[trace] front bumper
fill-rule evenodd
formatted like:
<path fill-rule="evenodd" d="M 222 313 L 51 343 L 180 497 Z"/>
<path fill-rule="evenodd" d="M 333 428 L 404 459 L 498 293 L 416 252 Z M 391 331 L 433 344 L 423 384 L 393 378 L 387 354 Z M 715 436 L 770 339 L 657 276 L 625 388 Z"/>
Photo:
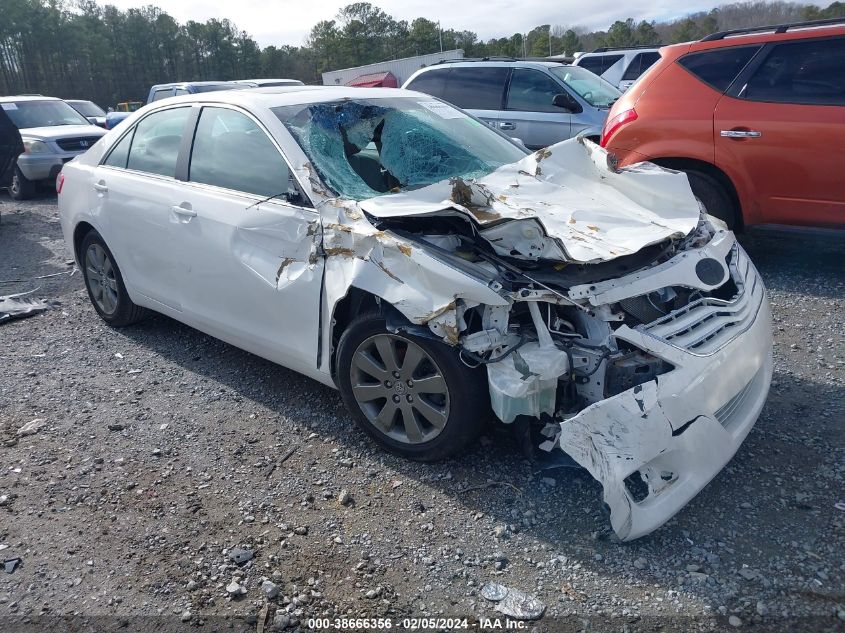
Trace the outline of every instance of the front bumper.
<path fill-rule="evenodd" d="M 21 154 L 18 159 L 18 166 L 25 177 L 30 181 L 49 180 L 54 180 L 62 168 L 65 163 L 71 160 L 82 152 L 68 152 L 60 154 Z"/>
<path fill-rule="evenodd" d="M 696 302 L 653 323 L 633 329 L 624 325 L 616 330 L 614 336 L 672 364 L 675 368 L 654 380 L 591 405 L 560 425 L 559 446 L 601 482 L 613 529 L 622 540 L 633 540 L 658 528 L 689 502 L 731 459 L 755 423 L 767 397 L 772 373 L 772 344 L 771 311 L 761 279 L 739 244 L 734 244 L 729 269 L 740 291 L 733 301 L 705 300 Z"/>

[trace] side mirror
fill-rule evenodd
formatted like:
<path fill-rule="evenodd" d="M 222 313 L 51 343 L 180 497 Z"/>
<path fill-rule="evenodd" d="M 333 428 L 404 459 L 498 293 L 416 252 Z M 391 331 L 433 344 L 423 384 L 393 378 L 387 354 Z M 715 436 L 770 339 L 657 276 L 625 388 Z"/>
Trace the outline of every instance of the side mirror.
<path fill-rule="evenodd" d="M 512 142 L 513 141 L 521 147 L 527 149 L 522 139 L 518 137 L 511 137 Z"/>
<path fill-rule="evenodd" d="M 551 104 L 572 113 L 577 113 L 583 111 L 579 103 L 570 95 L 567 93 L 562 93 L 554 96 Z"/>

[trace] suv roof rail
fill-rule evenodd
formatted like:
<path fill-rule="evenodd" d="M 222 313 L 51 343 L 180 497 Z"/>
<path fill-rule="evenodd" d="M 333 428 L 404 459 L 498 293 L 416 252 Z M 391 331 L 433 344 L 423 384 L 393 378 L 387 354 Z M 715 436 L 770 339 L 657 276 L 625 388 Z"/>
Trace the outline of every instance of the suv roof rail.
<path fill-rule="evenodd" d="M 520 61 L 515 58 L 506 56 L 488 56 L 490 57 L 472 58 L 446 59 L 435 62 L 437 64 L 442 64 L 466 62 L 476 62 L 499 61 L 506 61 L 511 62 Z"/>
<path fill-rule="evenodd" d="M 772 31 L 779 34 L 784 33 L 793 28 L 803 28 L 841 24 L 845 24 L 845 17 L 823 19 L 782 24 L 776 25 L 770 25 L 729 30 L 720 32 L 713 33 L 704 37 L 699 41 L 714 41 L 723 39 L 728 36 L 761 32 Z"/>
<path fill-rule="evenodd" d="M 611 47 L 605 46 L 594 49 L 591 53 L 602 53 L 611 51 L 622 50 L 645 49 L 657 49 L 661 47 L 661 44 L 649 44 L 645 45 L 641 45 L 619 46 Z"/>

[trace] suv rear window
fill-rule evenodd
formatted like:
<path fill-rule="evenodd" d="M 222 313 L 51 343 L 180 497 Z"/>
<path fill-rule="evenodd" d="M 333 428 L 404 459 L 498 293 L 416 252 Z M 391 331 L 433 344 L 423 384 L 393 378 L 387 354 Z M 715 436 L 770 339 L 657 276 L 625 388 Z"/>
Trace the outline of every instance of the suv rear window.
<path fill-rule="evenodd" d="M 737 76 L 761 47 L 760 45 L 730 47 L 688 54 L 677 62 L 700 80 L 721 92 L 725 92 Z"/>
<path fill-rule="evenodd" d="M 422 92 L 440 98 L 442 98 L 449 69 L 438 69 L 424 72 L 419 75 L 406 86 L 407 89 Z"/>
<path fill-rule="evenodd" d="M 778 44 L 772 47 L 771 51 L 747 83 L 740 96 L 750 100 L 783 103 L 829 105 L 845 105 L 845 37 Z"/>
<path fill-rule="evenodd" d="M 504 91 L 509 71 L 508 67 L 493 67 L 452 68 L 447 78 L 443 99 L 463 109 L 488 110 L 501 110 L 502 106 Z"/>
<path fill-rule="evenodd" d="M 661 58 L 658 52 L 644 52 L 636 55 L 629 65 L 622 77 L 622 80 L 635 80 L 647 70 L 651 66 Z"/>
<path fill-rule="evenodd" d="M 622 58 L 623 54 L 615 54 L 611 55 L 600 55 L 584 57 L 578 60 L 577 65 L 590 71 L 598 75 L 601 75 Z"/>

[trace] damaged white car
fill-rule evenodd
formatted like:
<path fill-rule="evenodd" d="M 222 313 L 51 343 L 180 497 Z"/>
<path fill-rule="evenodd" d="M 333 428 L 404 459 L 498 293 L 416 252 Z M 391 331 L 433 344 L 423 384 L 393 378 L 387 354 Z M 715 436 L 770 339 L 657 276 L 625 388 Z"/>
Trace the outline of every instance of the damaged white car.
<path fill-rule="evenodd" d="M 766 398 L 772 371 L 771 312 L 761 279 L 733 234 L 708 222 L 683 176 L 648 164 L 617 170 L 604 151 L 588 141 L 573 140 L 533 153 L 465 113 L 428 96 L 402 90 L 297 87 L 211 93 L 164 100 L 140 110 L 88 152 L 65 166 L 58 184 L 62 226 L 98 314 L 113 326 L 128 325 L 153 309 L 338 389 L 361 427 L 384 446 L 412 459 L 439 459 L 464 450 L 494 414 L 502 423 L 536 421 L 543 450 L 563 450 L 601 482 L 613 527 L 621 539 L 632 539 L 658 528 L 709 482 L 734 454 L 756 420 Z"/>

